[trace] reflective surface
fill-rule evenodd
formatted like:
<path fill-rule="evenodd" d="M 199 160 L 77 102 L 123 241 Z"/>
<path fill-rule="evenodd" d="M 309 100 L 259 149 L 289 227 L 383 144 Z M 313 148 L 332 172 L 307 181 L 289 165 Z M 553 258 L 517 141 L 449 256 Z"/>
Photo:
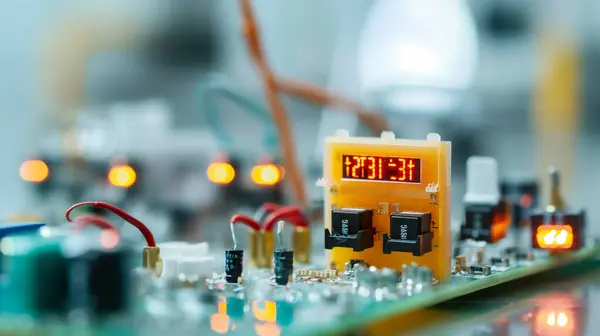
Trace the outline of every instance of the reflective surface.
<path fill-rule="evenodd" d="M 512 288 L 508 288 L 504 294 L 493 294 L 487 298 L 483 296 L 462 301 L 452 302 L 442 307 L 437 307 L 428 311 L 428 327 L 415 331 L 414 335 L 462 335 L 467 336 L 492 335 L 496 336 L 511 335 L 557 335 L 564 336 L 587 335 L 598 335 L 600 328 L 600 320 L 598 313 L 600 309 L 600 272 L 596 263 L 596 270 L 586 274 L 577 279 L 560 280 L 537 289 L 529 289 L 519 284 L 514 284 L 514 293 Z"/>

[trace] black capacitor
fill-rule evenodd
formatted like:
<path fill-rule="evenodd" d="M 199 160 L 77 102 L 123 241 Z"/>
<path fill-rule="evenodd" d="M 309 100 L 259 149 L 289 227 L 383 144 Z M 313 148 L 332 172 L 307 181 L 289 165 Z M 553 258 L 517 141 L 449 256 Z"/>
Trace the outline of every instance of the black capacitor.
<path fill-rule="evenodd" d="M 229 283 L 238 283 L 239 279 L 242 275 L 243 269 L 243 256 L 244 250 L 226 250 L 225 255 L 225 265 L 226 281 Z"/>
<path fill-rule="evenodd" d="M 131 254 L 129 250 L 125 249 L 116 249 L 114 250 L 101 250 L 88 252 L 85 258 L 87 261 L 87 289 L 89 297 L 90 310 L 98 317 L 123 313 L 127 311 L 129 307 L 131 291 L 130 266 Z"/>
<path fill-rule="evenodd" d="M 31 308 L 35 314 L 44 315 L 64 316 L 69 311 L 69 266 L 68 261 L 56 244 L 49 244 L 32 253 L 31 258 L 33 274 L 31 274 L 33 283 L 29 295 L 31 299 Z"/>
<path fill-rule="evenodd" d="M 275 280 L 276 284 L 281 285 L 287 285 L 288 282 L 293 273 L 293 250 L 283 250 L 279 249 L 274 251 L 274 266 Z"/>

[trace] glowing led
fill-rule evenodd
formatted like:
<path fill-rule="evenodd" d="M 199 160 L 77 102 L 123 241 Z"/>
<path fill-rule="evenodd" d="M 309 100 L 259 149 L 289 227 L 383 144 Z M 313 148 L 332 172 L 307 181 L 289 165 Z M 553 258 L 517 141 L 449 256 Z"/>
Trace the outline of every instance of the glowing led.
<path fill-rule="evenodd" d="M 252 305 L 252 311 L 255 318 L 259 321 L 269 323 L 276 323 L 276 303 L 272 301 L 263 301 L 263 307 L 259 307 L 259 301 L 254 301 Z"/>
<path fill-rule="evenodd" d="M 207 170 L 207 176 L 210 181 L 217 184 L 229 184 L 234 180 L 235 176 L 235 170 L 232 165 L 228 163 L 220 162 L 216 162 L 211 164 L 210 164 Z"/>
<path fill-rule="evenodd" d="M 112 249 L 116 247 L 119 243 L 120 239 L 119 235 L 116 231 L 110 230 L 103 230 L 100 235 L 100 242 L 101 246 L 105 249 Z"/>
<path fill-rule="evenodd" d="M 251 178 L 253 182 L 259 185 L 264 185 L 268 186 L 270 185 L 274 185 L 281 181 L 282 177 L 282 168 L 279 166 L 271 164 L 264 165 L 257 165 L 252 168 L 251 173 Z"/>
<path fill-rule="evenodd" d="M 124 188 L 128 188 L 135 184 L 137 177 L 135 170 L 131 166 L 125 165 L 117 165 L 110 168 L 107 179 L 113 186 Z"/>
<path fill-rule="evenodd" d="M 547 317 L 546 322 L 549 326 L 554 326 L 556 322 L 556 316 L 554 312 L 550 312 Z"/>
<path fill-rule="evenodd" d="M 570 225 L 541 225 L 537 230 L 536 236 L 536 240 L 539 247 L 543 249 L 569 249 L 573 244 L 574 237 L 572 229 Z"/>
<path fill-rule="evenodd" d="M 22 163 L 20 167 L 20 176 L 23 180 L 27 182 L 40 183 L 46 180 L 49 176 L 50 171 L 48 165 L 44 161 L 40 160 L 27 160 Z"/>
<path fill-rule="evenodd" d="M 560 312 L 558 315 L 557 320 L 557 324 L 559 327 L 563 327 L 567 326 L 568 322 L 569 321 L 567 316 L 564 312 Z"/>
<path fill-rule="evenodd" d="M 212 315 L 211 314 L 210 321 L 211 329 L 215 332 L 219 334 L 225 334 L 229 331 L 229 327 L 230 319 L 228 315 L 220 313 L 216 313 Z"/>

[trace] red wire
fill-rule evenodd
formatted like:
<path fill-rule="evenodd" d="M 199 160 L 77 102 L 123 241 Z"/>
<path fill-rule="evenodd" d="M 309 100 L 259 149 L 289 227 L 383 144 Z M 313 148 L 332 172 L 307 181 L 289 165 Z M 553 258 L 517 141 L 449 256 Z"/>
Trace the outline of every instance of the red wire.
<path fill-rule="evenodd" d="M 282 208 L 282 206 L 278 204 L 269 202 L 262 204 L 261 208 L 266 212 L 270 213 Z"/>
<path fill-rule="evenodd" d="M 265 220 L 264 225 L 265 223 L 264 230 L 267 231 L 272 231 L 276 223 L 281 220 L 287 220 L 291 222 L 294 226 L 308 227 L 308 222 L 302 211 L 299 207 L 295 206 L 286 206 L 288 207 L 283 207 L 271 213 Z"/>
<path fill-rule="evenodd" d="M 249 227 L 256 231 L 260 230 L 260 225 L 252 218 L 248 216 L 240 214 L 236 214 L 231 218 L 230 223 L 234 224 L 237 223 L 243 223 L 247 225 Z"/>
<path fill-rule="evenodd" d="M 111 204 L 104 202 L 100 202 L 96 201 L 94 202 L 81 202 L 76 204 L 72 206 L 67 210 L 65 214 L 67 221 L 71 222 L 70 213 L 75 209 L 82 206 L 89 205 L 95 208 L 107 209 L 111 211 L 138 229 L 141 233 L 146 241 L 148 247 L 155 247 L 156 243 L 153 235 L 151 231 L 147 226 L 137 219 L 125 211 Z"/>
<path fill-rule="evenodd" d="M 110 230 L 117 231 L 113 225 L 109 221 L 102 217 L 97 215 L 90 214 L 88 215 L 84 215 L 76 218 L 72 221 L 76 224 L 76 228 L 81 229 L 88 225 L 93 225 L 105 230 Z"/>

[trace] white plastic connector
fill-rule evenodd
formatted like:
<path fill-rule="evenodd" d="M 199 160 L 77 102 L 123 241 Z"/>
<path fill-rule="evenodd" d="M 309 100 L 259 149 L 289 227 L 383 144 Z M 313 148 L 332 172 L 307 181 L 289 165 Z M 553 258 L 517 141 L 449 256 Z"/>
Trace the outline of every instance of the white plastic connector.
<path fill-rule="evenodd" d="M 184 278 L 189 281 L 196 281 L 201 277 L 211 277 L 213 269 L 214 262 L 213 258 L 209 256 L 209 245 L 205 242 L 191 244 L 186 242 L 173 241 L 159 244 L 163 266 L 161 277 L 170 278 Z"/>
<path fill-rule="evenodd" d="M 499 183 L 498 176 L 497 161 L 491 157 L 481 157 L 475 156 L 469 158 L 467 161 L 467 191 L 464 197 L 464 203 L 469 204 L 488 204 L 493 205 L 498 204 L 500 200 Z"/>
<path fill-rule="evenodd" d="M 185 281 L 189 281 L 193 282 L 198 281 L 203 278 L 211 278 L 213 270 L 214 262 L 214 258 L 210 257 L 195 257 L 193 258 L 183 258 L 179 260 L 177 273 L 180 280 Z"/>
<path fill-rule="evenodd" d="M 162 261 L 162 270 L 161 277 L 166 278 L 173 278 L 177 277 L 179 260 L 178 258 L 164 258 L 163 256 Z"/>
<path fill-rule="evenodd" d="M 174 241 L 172 242 L 167 242 L 159 244 L 159 247 L 161 251 L 161 258 L 171 258 L 194 257 L 201 257 L 208 256 L 209 252 L 209 246 L 207 242 L 195 243 L 190 244 L 190 243 Z"/>

